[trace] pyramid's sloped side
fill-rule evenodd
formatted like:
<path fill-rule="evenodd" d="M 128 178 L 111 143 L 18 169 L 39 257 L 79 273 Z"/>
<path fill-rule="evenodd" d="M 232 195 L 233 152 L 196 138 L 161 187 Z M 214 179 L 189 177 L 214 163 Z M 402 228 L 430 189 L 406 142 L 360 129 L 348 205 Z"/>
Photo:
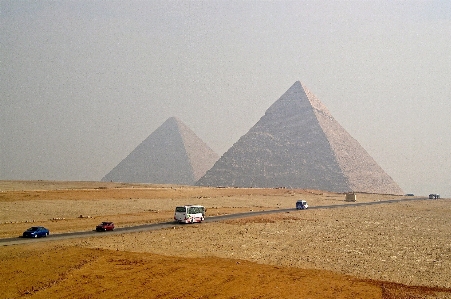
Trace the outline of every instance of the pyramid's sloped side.
<path fill-rule="evenodd" d="M 178 128 L 177 120 L 174 118 L 170 118 L 158 128 L 101 180 L 104 181 L 130 182 L 145 183 L 168 184 L 193 184 L 195 181 L 192 167 L 184 147 L 184 144 Z"/>
<path fill-rule="evenodd" d="M 319 125 L 314 112 L 300 83 L 296 82 L 284 95 L 271 106 L 253 128 L 236 142 L 196 184 L 207 186 L 270 187 L 278 187 L 283 186 L 295 188 L 307 188 L 345 192 L 350 191 L 347 181 L 336 160 L 334 154 L 324 133 Z"/>
<path fill-rule="evenodd" d="M 335 155 L 339 165 L 348 180 L 350 189 L 355 192 L 363 192 L 385 194 L 403 194 L 402 190 L 396 183 L 376 162 L 358 142 L 334 119 L 327 109 L 305 86 L 304 89 L 315 111 L 318 122 L 326 136 Z"/>
<path fill-rule="evenodd" d="M 202 177 L 214 164 L 219 158 L 219 155 L 216 153 L 204 142 L 188 127 L 180 121 L 178 121 L 179 130 L 184 146 L 187 155 L 192 169 L 194 180 L 190 183 L 193 183 Z"/>

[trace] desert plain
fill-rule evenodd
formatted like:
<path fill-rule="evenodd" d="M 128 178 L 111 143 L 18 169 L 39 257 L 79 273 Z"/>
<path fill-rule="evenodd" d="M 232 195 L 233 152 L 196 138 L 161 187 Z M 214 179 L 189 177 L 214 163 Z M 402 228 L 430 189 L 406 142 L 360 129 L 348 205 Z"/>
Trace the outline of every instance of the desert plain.
<path fill-rule="evenodd" d="M 0 298 L 451 298 L 451 199 L 432 200 L 415 197 L 357 193 L 357 202 L 346 202 L 344 194 L 314 190 L 204 187 L 90 182 L 0 181 L 0 238 L 12 238 L 20 236 L 28 227 L 41 225 L 49 228 L 52 236 L 68 232 L 91 231 L 102 221 L 114 221 L 117 228 L 172 221 L 176 205 L 201 204 L 207 208 L 206 217 L 255 211 L 282 210 L 278 213 L 196 224 L 174 224 L 165 229 L 139 232 L 102 232 L 86 237 L 60 239 L 42 238 L 23 244 L 0 243 Z M 295 211 L 294 206 L 297 199 L 307 199 L 311 209 Z M 383 202 L 375 205 L 355 205 L 366 202 Z M 393 198 L 400 201 L 382 203 Z M 320 208 L 337 205 L 337 208 Z"/>

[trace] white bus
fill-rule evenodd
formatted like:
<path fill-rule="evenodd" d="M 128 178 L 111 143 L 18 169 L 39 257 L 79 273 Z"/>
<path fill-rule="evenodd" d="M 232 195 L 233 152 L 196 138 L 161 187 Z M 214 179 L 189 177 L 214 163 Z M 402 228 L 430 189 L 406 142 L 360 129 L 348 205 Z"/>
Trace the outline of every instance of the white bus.
<path fill-rule="evenodd" d="M 184 206 L 180 206 L 176 207 L 174 216 L 174 220 L 180 223 L 187 223 L 202 222 L 205 218 L 205 213 L 206 209 L 202 206 L 198 205 L 186 205 Z"/>

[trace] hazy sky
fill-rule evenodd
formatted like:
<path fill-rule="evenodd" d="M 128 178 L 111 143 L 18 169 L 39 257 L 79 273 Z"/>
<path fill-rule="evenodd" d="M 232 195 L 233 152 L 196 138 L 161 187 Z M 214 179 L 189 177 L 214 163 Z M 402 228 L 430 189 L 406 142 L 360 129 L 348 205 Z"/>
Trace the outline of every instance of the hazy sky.
<path fill-rule="evenodd" d="M 47 180 L 99 180 L 169 117 L 177 116 L 220 156 L 254 125 L 269 107 L 297 80 L 306 85 L 328 108 L 337 121 L 350 133 L 406 192 L 424 195 L 434 192 L 451 198 L 451 1 L 201 1 L 0 1 L 0 179 Z"/>

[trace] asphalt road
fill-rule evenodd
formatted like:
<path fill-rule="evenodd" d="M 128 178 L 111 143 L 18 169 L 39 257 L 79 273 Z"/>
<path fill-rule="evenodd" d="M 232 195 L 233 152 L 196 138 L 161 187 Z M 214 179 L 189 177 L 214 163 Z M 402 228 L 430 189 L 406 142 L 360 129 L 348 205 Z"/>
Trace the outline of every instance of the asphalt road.
<path fill-rule="evenodd" d="M 94 230 L 90 231 L 74 232 L 56 234 L 52 234 L 44 238 L 24 238 L 20 237 L 12 238 L 6 238 L 0 239 L 0 246 L 5 246 L 36 242 L 40 242 L 75 238 L 88 237 L 103 236 L 106 234 L 118 234 L 135 232 L 150 231 L 178 226 L 189 225 L 187 224 L 179 224 L 173 221 L 168 222 L 147 224 L 130 227 L 117 228 L 113 231 L 105 232 L 97 232 Z M 426 197 L 422 198 L 414 197 L 381 201 L 374 202 L 348 203 L 336 205 L 316 206 L 311 207 L 301 212 L 307 212 L 308 210 L 319 209 L 352 208 L 353 207 L 377 205 L 382 205 L 400 202 L 419 200 L 426 200 Z M 260 211 L 233 214 L 229 214 L 218 216 L 213 216 L 205 218 L 204 222 L 207 223 L 248 217 L 260 215 L 264 215 L 278 213 L 284 213 L 298 211 L 294 208 L 283 209 Z"/>

